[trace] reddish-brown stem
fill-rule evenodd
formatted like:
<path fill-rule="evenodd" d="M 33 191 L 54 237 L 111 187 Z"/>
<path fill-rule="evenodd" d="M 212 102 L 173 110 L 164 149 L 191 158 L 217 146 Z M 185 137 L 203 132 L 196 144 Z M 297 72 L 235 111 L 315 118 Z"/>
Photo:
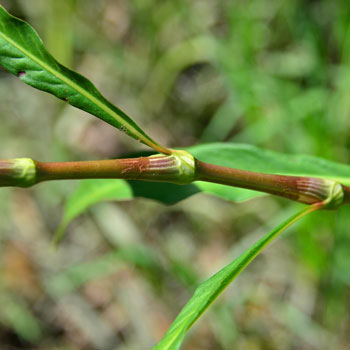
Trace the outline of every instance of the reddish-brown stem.
<path fill-rule="evenodd" d="M 196 159 L 186 151 L 177 151 L 173 150 L 171 155 L 158 155 L 137 158 L 91 161 L 42 163 L 28 158 L 7 160 L 0 160 L 0 186 L 11 186 L 28 187 L 40 182 L 52 180 L 81 179 L 98 179 L 107 178 L 164 182 L 180 184 L 187 184 L 197 181 L 204 181 L 255 190 L 272 194 L 307 204 L 323 203 L 328 208 L 334 208 L 344 203 L 350 203 L 350 188 L 331 180 L 317 178 L 268 174 L 230 168 L 202 162 Z"/>
<path fill-rule="evenodd" d="M 268 193 L 304 203 L 308 204 L 312 204 L 324 201 L 327 197 L 327 190 L 324 185 L 324 180 L 316 178 L 278 175 L 267 174 L 229 168 L 206 163 L 196 160 L 197 180 L 205 181 L 244 188 Z"/>
<path fill-rule="evenodd" d="M 78 179 L 111 178 L 119 178 L 133 180 L 142 180 L 164 182 L 171 182 L 176 179 L 177 168 L 173 158 L 165 156 L 156 156 L 152 157 L 144 157 L 124 159 L 105 160 L 93 161 L 61 162 L 52 162 L 46 163 L 35 161 L 36 169 L 36 181 L 39 182 L 51 180 Z"/>

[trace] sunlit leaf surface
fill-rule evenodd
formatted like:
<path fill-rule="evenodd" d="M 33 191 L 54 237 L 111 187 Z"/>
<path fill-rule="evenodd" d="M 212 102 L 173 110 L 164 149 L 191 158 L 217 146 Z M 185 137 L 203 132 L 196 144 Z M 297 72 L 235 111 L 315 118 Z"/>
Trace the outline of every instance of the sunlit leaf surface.
<path fill-rule="evenodd" d="M 154 141 L 132 120 L 122 111 L 104 98 L 92 83 L 84 77 L 77 73 L 61 65 L 49 54 L 35 30 L 27 23 L 10 15 L 0 4 L 0 64 L 27 84 L 38 89 L 52 94 L 72 105 L 94 115 L 124 132 L 130 136 L 161 152 L 167 151 Z"/>

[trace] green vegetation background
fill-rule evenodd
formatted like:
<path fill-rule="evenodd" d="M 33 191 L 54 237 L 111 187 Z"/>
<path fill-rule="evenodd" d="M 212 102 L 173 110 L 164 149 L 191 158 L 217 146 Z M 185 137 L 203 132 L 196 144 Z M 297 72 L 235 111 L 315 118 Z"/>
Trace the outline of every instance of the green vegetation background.
<path fill-rule="evenodd" d="M 310 154 L 349 164 L 350 157 L 350 9 L 348 1 L 218 0 L 1 0 L 2 4 L 13 14 L 26 20 L 36 28 L 51 53 L 61 62 L 88 77 L 109 99 L 127 112 L 158 141 L 171 147 L 187 146 L 202 142 L 227 141 L 251 144 L 280 152 Z M 200 194 L 170 207 L 142 199 L 118 203 L 100 203 L 70 225 L 65 239 L 57 253 L 50 248 L 50 240 L 60 221 L 65 200 L 76 186 L 76 182 L 43 183 L 32 189 L 1 189 L 0 197 L 0 346 L 24 349 L 147 349 L 160 339 L 197 284 L 211 275 L 235 257 L 259 237 L 296 210 L 299 205 L 272 197 L 263 197 L 237 205 Z M 210 309 L 189 334 L 183 349 L 233 349 L 244 350 L 267 349 L 347 349 L 350 342 L 350 264 L 349 207 L 336 212 L 315 213 L 294 227 L 253 263 Z M 5 71 L 0 69 L 0 158 L 29 157 L 44 161 L 60 161 L 111 158 L 140 151 L 143 147 L 97 119 L 27 86 Z"/>

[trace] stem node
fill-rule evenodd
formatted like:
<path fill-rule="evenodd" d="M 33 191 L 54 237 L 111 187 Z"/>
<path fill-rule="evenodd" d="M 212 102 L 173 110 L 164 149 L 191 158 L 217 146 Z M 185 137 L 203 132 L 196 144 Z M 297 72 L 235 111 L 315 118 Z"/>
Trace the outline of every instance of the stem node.
<path fill-rule="evenodd" d="M 29 158 L 18 158 L 16 159 L 0 160 L 0 187 L 4 186 L 8 186 L 29 187 L 36 183 L 36 162 Z"/>

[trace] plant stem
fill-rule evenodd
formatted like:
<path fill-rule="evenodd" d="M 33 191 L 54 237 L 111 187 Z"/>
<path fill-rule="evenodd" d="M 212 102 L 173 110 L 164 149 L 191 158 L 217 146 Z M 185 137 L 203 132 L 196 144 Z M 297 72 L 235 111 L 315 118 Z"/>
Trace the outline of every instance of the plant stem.
<path fill-rule="evenodd" d="M 132 180 L 139 180 L 159 182 L 168 182 L 178 184 L 187 184 L 197 181 L 205 181 L 264 192 L 307 204 L 313 204 L 328 201 L 327 208 L 335 208 L 343 203 L 350 203 L 350 187 L 342 185 L 332 180 L 309 177 L 279 175 L 260 173 L 226 167 L 205 163 L 195 159 L 191 154 L 185 151 L 171 150 L 171 155 L 160 154 L 147 157 L 95 161 L 57 162 L 46 163 L 24 158 L 25 159 L 0 160 L 0 186 L 11 186 L 28 187 L 41 182 L 53 180 L 110 178 Z"/>
<path fill-rule="evenodd" d="M 110 178 L 132 180 L 143 180 L 148 181 L 181 183 L 179 168 L 175 157 L 160 155 L 158 156 L 145 157 L 122 159 L 91 161 L 63 162 L 51 163 L 35 162 L 37 171 L 37 182 L 41 182 L 51 180 L 78 179 L 87 179 Z"/>
<path fill-rule="evenodd" d="M 26 158 L 4 160 L 0 160 L 0 187 L 6 186 L 29 187 L 44 181 L 57 180 L 86 179 L 95 179 L 110 178 L 132 180 L 140 180 L 162 182 L 168 182 L 178 184 L 183 184 L 190 183 L 194 180 L 195 168 L 194 158 L 187 152 L 183 151 L 172 150 L 170 155 L 160 154 L 147 157 L 108 160 L 88 161 L 62 162 L 41 162 Z"/>
<path fill-rule="evenodd" d="M 342 202 L 343 198 L 342 185 L 338 184 L 331 180 L 327 180 L 318 178 L 280 175 L 260 173 L 225 167 L 206 163 L 196 160 L 197 180 L 204 181 L 239 187 L 264 192 L 276 195 L 306 204 L 312 204 L 321 202 L 327 199 L 330 195 L 330 191 L 341 191 L 341 198 L 339 198 Z M 331 189 L 332 185 L 338 188 Z"/>

